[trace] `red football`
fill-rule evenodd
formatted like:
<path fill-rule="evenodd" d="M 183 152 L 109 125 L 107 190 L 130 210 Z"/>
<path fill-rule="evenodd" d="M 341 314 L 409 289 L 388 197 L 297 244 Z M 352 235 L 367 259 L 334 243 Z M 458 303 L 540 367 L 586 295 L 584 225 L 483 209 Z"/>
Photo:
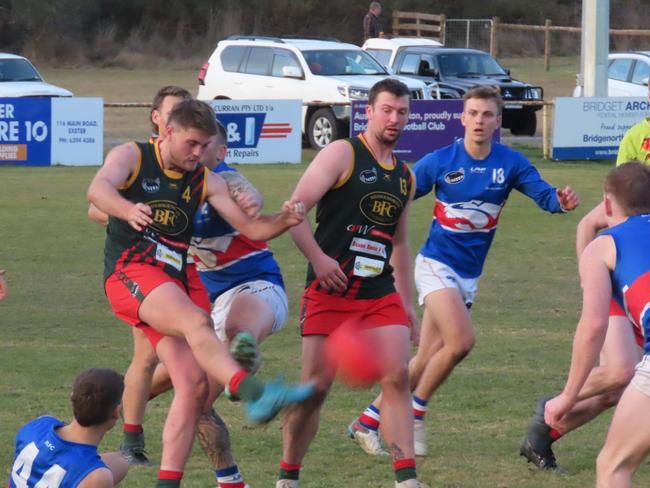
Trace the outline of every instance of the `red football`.
<path fill-rule="evenodd" d="M 336 371 L 341 379 L 349 386 L 357 388 L 366 388 L 371 386 L 381 378 L 383 373 L 381 343 L 375 338 L 362 326 L 358 322 L 348 321 L 341 325 L 327 339 L 325 345 L 325 357 L 329 367 Z"/>

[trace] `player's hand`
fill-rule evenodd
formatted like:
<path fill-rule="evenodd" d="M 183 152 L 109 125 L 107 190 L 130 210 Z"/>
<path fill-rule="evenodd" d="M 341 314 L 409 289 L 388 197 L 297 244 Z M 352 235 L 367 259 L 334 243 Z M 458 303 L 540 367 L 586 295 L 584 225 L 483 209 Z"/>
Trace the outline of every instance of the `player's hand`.
<path fill-rule="evenodd" d="M 313 268 L 320 285 L 324 288 L 331 291 L 341 292 L 346 290 L 348 281 L 346 276 L 341 269 L 337 261 L 323 253 L 320 257 L 312 262 Z"/>
<path fill-rule="evenodd" d="M 544 419 L 546 423 L 552 428 L 556 428 L 565 415 L 571 410 L 575 402 L 568 398 L 564 393 L 560 393 L 560 394 L 547 402 L 545 406 Z"/>
<path fill-rule="evenodd" d="M 261 210 L 261 206 L 259 200 L 253 195 L 249 193 L 245 192 L 240 192 L 235 196 L 235 201 L 240 208 L 248 217 L 253 218 L 257 218 L 260 214 Z"/>
<path fill-rule="evenodd" d="M 409 323 L 410 329 L 410 337 L 411 341 L 414 346 L 418 346 L 420 341 L 421 323 L 413 306 L 411 306 L 406 308 L 406 312 Z"/>
<path fill-rule="evenodd" d="M 151 207 L 143 203 L 135 203 L 130 209 L 127 215 L 127 222 L 137 231 L 141 231 L 153 222 L 151 217 L 152 211 Z"/>
<path fill-rule="evenodd" d="M 563 189 L 557 189 L 556 192 L 558 200 L 562 209 L 566 211 L 572 211 L 578 206 L 580 202 L 579 198 L 577 194 L 570 186 L 567 186 Z"/>
<path fill-rule="evenodd" d="M 305 216 L 305 207 L 303 202 L 296 199 L 291 199 L 293 200 L 283 202 L 282 209 L 280 215 L 281 218 L 288 227 L 292 227 L 299 224 L 304 220 Z"/>

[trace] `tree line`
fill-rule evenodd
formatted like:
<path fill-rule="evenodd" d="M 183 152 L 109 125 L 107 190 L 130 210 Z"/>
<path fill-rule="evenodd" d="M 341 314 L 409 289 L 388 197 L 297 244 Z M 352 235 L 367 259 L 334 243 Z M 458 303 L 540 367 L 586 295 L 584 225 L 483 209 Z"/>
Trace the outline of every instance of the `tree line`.
<path fill-rule="evenodd" d="M 171 3 L 149 0 L 0 0 L 0 51 L 23 53 L 41 62 L 71 64 L 124 64 L 208 57 L 218 40 L 232 34 L 249 34 L 279 36 L 286 34 L 336 38 L 357 44 L 362 42 L 362 19 L 368 8 L 369 0 L 183 0 Z M 508 0 L 384 0 L 382 18 L 386 31 L 390 32 L 392 10 L 405 10 L 439 14 L 443 13 L 449 18 L 490 18 L 497 15 L 504 23 L 542 24 L 547 17 L 556 25 L 581 25 L 581 2 L 577 0 Z M 647 0 L 610 0 L 611 28 L 645 28 L 648 24 Z"/>

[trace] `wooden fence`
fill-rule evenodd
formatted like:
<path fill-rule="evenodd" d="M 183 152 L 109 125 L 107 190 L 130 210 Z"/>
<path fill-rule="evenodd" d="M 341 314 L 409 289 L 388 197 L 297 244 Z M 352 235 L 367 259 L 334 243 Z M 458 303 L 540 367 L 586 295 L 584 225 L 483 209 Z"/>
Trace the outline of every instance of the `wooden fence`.
<path fill-rule="evenodd" d="M 410 36 L 433 38 L 444 44 L 445 36 L 445 32 L 446 16 L 413 12 L 393 11 L 393 35 Z"/>
<path fill-rule="evenodd" d="M 393 36 L 412 36 L 434 38 L 445 45 L 446 17 L 443 13 L 439 15 L 415 12 L 393 11 Z M 490 43 L 490 54 L 494 57 L 498 57 L 498 32 L 505 31 L 544 32 L 544 67 L 547 72 L 550 68 L 550 57 L 552 49 L 551 42 L 551 33 L 560 32 L 581 34 L 581 27 L 563 26 L 552 25 L 551 19 L 546 19 L 545 25 L 534 25 L 501 23 L 498 17 L 493 17 L 491 22 Z M 610 29 L 609 36 L 633 36 L 650 38 L 650 29 Z"/>

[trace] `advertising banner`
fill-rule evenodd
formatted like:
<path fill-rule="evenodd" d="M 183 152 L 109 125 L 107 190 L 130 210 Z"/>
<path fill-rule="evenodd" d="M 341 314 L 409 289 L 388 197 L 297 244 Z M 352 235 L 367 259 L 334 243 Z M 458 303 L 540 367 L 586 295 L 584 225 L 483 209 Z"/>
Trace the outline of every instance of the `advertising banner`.
<path fill-rule="evenodd" d="M 460 120 L 463 107 L 463 100 L 411 100 L 409 120 L 394 150 L 395 154 L 401 159 L 408 161 L 415 161 L 432 151 L 450 144 L 455 140 L 464 136 L 464 129 Z M 350 129 L 351 136 L 355 136 L 365 131 L 367 124 L 367 117 L 365 111 L 367 101 L 353 101 Z M 499 141 L 500 129 L 495 134 L 495 141 Z"/>
<path fill-rule="evenodd" d="M 101 165 L 103 158 L 103 100 L 99 98 L 39 98 L 0 98 L 0 164 L 9 164 L 33 166 L 47 166 L 52 164 L 75 165 Z"/>
<path fill-rule="evenodd" d="M 563 97 L 556 99 L 553 131 L 552 158 L 556 160 L 616 159 L 619 145 L 626 131 L 642 119 L 650 114 L 650 104 L 647 99 L 632 97 L 586 98 Z"/>
<path fill-rule="evenodd" d="M 301 163 L 302 136 L 301 123 L 302 100 L 214 100 L 209 102 L 215 111 L 217 119 L 223 124 L 226 130 L 228 146 L 228 153 L 226 159 L 228 163 Z"/>

